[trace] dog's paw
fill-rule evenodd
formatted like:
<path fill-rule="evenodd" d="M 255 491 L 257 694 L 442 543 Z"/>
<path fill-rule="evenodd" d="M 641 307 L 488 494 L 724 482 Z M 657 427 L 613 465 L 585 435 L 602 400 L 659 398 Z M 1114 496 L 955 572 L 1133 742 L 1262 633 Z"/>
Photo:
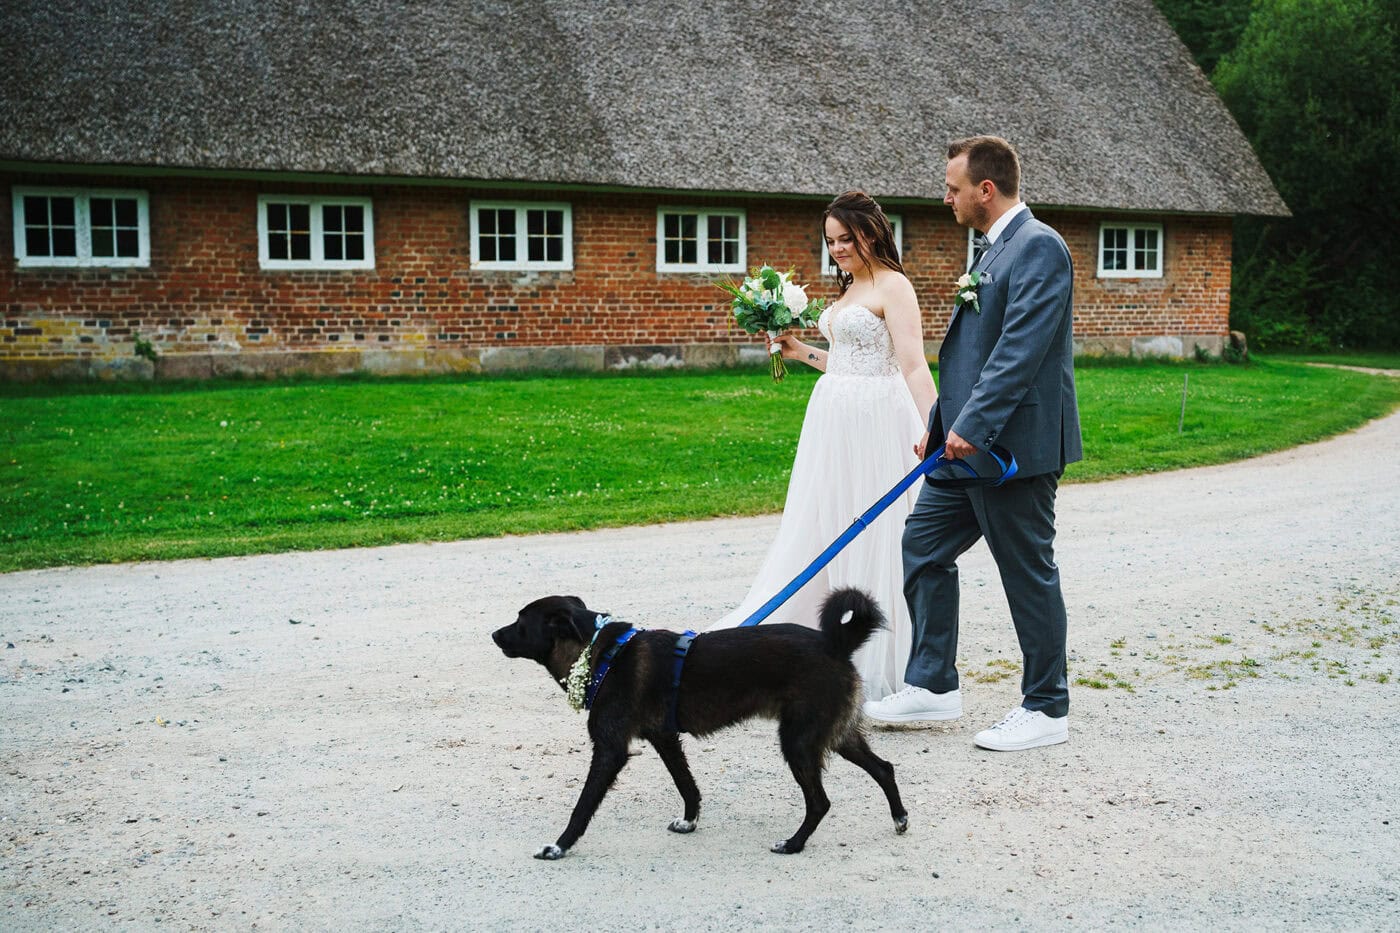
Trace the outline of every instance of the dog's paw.
<path fill-rule="evenodd" d="M 776 843 L 771 847 L 771 851 L 778 854 L 797 854 L 803 850 L 803 846 L 795 845 L 789 840 L 784 840 Z"/>
<path fill-rule="evenodd" d="M 565 854 L 565 850 L 554 844 L 550 844 L 544 846 L 534 854 L 534 858 L 544 860 L 557 860 L 563 858 Z"/>
<path fill-rule="evenodd" d="M 687 834 L 693 832 L 697 826 L 697 820 L 687 820 L 682 818 L 674 820 L 668 825 L 668 830 L 676 833 Z"/>
<path fill-rule="evenodd" d="M 907 815 L 899 817 L 895 821 L 895 830 L 897 834 L 904 834 L 907 830 L 909 825 Z"/>

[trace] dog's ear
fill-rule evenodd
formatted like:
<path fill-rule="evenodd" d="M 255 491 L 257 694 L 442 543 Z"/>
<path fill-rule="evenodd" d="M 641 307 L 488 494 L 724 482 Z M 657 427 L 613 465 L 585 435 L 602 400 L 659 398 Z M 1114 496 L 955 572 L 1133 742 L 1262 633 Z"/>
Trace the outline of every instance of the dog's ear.
<path fill-rule="evenodd" d="M 588 643 L 593 637 L 597 627 L 596 620 L 599 614 L 589 608 L 575 597 L 563 597 L 571 604 L 560 621 L 581 642 Z"/>

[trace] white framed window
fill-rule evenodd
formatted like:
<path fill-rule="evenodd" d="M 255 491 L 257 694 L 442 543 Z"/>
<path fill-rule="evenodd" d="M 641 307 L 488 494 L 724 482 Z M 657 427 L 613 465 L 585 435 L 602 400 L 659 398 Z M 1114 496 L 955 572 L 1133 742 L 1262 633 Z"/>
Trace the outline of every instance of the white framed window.
<path fill-rule="evenodd" d="M 657 214 L 657 272 L 746 272 L 746 212 L 741 209 L 697 209 L 678 207 L 660 207 Z"/>
<path fill-rule="evenodd" d="M 902 231 L 902 216 L 897 214 L 885 214 L 892 225 L 896 248 L 900 255 L 901 263 L 903 260 Z M 821 253 L 823 257 L 823 274 L 834 277 L 839 270 L 826 248 L 825 235 L 823 234 L 821 244 Z"/>
<path fill-rule="evenodd" d="M 566 203 L 472 201 L 469 206 L 470 220 L 471 264 L 474 268 L 489 270 L 568 270 L 573 268 L 571 206 Z"/>
<path fill-rule="evenodd" d="M 1161 224 L 1132 224 L 1105 222 L 1100 227 L 1097 276 L 1102 277 L 1163 277 L 1163 228 Z"/>
<path fill-rule="evenodd" d="M 21 267 L 65 266 L 142 267 L 149 265 L 149 216 L 148 197 L 145 191 L 98 189 L 16 187 L 12 190 L 15 256 Z"/>
<path fill-rule="evenodd" d="M 258 203 L 259 264 L 261 268 L 276 270 L 319 269 L 374 269 L 372 206 L 370 198 L 336 196 L 316 197 L 289 195 L 259 195 Z"/>

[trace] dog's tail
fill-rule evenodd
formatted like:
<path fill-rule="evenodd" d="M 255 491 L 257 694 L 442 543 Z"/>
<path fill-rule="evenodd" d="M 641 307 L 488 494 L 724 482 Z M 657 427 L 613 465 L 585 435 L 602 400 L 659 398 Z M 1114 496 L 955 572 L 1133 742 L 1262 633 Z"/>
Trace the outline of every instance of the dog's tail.
<path fill-rule="evenodd" d="M 877 602 L 867 592 L 854 588 L 842 588 L 832 592 L 823 604 L 820 617 L 820 627 L 830 653 L 846 660 L 878 629 L 884 627 L 886 620 Z"/>

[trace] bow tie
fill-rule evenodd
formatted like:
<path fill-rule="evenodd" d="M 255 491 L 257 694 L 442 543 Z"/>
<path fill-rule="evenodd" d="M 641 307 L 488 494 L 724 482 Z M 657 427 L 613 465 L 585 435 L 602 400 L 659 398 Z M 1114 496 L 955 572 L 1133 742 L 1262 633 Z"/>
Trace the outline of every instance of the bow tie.
<path fill-rule="evenodd" d="M 989 239 L 984 233 L 978 233 L 974 231 L 974 235 L 972 240 L 973 252 L 971 265 L 976 265 L 991 243 Z"/>

